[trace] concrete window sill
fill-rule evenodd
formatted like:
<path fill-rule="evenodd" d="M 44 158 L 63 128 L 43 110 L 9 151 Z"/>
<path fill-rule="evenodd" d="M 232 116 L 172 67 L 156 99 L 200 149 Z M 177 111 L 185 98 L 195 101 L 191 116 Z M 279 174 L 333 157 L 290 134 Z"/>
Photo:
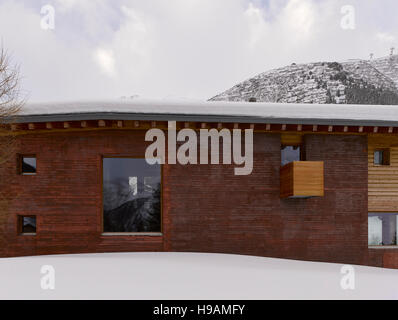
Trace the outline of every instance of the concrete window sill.
<path fill-rule="evenodd" d="M 105 236 L 150 236 L 159 237 L 163 236 L 163 233 L 147 232 L 105 232 L 100 235 Z"/>
<path fill-rule="evenodd" d="M 368 246 L 368 249 L 398 249 L 398 245 L 391 245 L 389 246 Z"/>

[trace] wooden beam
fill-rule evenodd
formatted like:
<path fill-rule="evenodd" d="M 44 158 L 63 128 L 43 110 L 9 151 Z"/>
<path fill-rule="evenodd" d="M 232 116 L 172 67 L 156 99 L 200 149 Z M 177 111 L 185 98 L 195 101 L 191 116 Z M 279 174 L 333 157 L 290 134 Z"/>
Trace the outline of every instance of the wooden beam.
<path fill-rule="evenodd" d="M 185 128 L 189 128 L 190 126 L 189 122 L 185 122 L 184 125 Z"/>
<path fill-rule="evenodd" d="M 373 132 L 376 133 L 378 132 L 378 127 L 377 126 L 373 128 Z"/>
<path fill-rule="evenodd" d="M 328 126 L 328 132 L 332 132 L 333 130 L 333 126 Z"/>
<path fill-rule="evenodd" d="M 99 120 L 98 122 L 98 126 L 101 127 L 105 127 L 106 125 L 105 121 L 103 120 Z"/>
<path fill-rule="evenodd" d="M 282 124 L 281 129 L 283 130 L 281 131 L 286 131 L 286 124 Z"/>
<path fill-rule="evenodd" d="M 234 129 L 239 129 L 239 124 L 238 123 L 234 123 Z"/>
<path fill-rule="evenodd" d="M 255 124 L 250 124 L 250 129 L 254 130 L 255 126 Z"/>
<path fill-rule="evenodd" d="M 364 128 L 365 127 L 361 126 L 358 128 L 358 132 L 361 133 L 363 132 Z"/>
<path fill-rule="evenodd" d="M 202 123 L 201 124 L 201 128 L 204 129 L 206 128 L 206 123 L 204 122 Z"/>
<path fill-rule="evenodd" d="M 123 121 L 119 120 L 117 122 L 117 127 L 122 128 L 123 126 Z"/>
<path fill-rule="evenodd" d="M 34 130 L 35 128 L 35 127 L 34 123 L 29 123 L 28 126 L 29 131 L 30 130 Z"/>
<path fill-rule="evenodd" d="M 222 129 L 223 125 L 222 123 L 218 123 L 217 126 L 218 129 Z"/>
<path fill-rule="evenodd" d="M 81 121 L 81 123 L 80 123 L 82 128 L 86 128 L 87 126 L 87 122 L 85 121 Z"/>
<path fill-rule="evenodd" d="M 64 128 L 66 129 L 70 128 L 70 124 L 68 122 L 64 122 L 63 125 Z"/>
<path fill-rule="evenodd" d="M 318 125 L 313 125 L 313 129 L 312 129 L 315 133 L 318 129 Z"/>
<path fill-rule="evenodd" d="M 393 129 L 395 129 L 393 127 L 389 127 L 388 132 L 389 133 L 393 133 Z"/>
<path fill-rule="evenodd" d="M 17 129 L 17 125 L 15 124 L 11 124 L 11 129 L 12 131 L 16 131 Z"/>
<path fill-rule="evenodd" d="M 46 125 L 46 129 L 52 129 L 53 127 L 51 122 L 47 122 Z"/>
<path fill-rule="evenodd" d="M 297 125 L 297 131 L 302 131 L 302 124 L 298 124 L 300 125 Z"/>
<path fill-rule="evenodd" d="M 137 121 L 134 121 L 134 125 L 136 128 L 139 127 L 139 121 L 135 120 Z"/>
<path fill-rule="evenodd" d="M 266 130 L 269 131 L 271 129 L 271 125 L 270 124 L 266 124 Z"/>
<path fill-rule="evenodd" d="M 280 194 L 281 198 L 296 197 L 296 196 L 303 197 L 311 197 L 316 196 L 320 197 L 324 196 L 324 161 L 317 162 L 309 161 L 299 161 L 297 162 L 292 162 L 282 167 L 280 171 Z"/>
<path fill-rule="evenodd" d="M 347 132 L 348 132 L 348 126 L 344 126 L 344 130 L 342 131 Z"/>
<path fill-rule="evenodd" d="M 152 121 L 151 123 L 151 127 L 154 128 L 156 127 L 156 121 Z"/>

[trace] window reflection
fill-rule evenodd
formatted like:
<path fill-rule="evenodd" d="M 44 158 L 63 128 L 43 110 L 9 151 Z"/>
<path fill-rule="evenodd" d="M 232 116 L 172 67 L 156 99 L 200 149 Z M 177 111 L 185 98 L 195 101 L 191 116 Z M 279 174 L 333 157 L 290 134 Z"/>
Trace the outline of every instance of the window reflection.
<path fill-rule="evenodd" d="M 301 157 L 301 150 L 300 146 L 282 146 L 281 149 L 281 165 L 283 166 L 289 163 L 294 161 L 298 161 L 302 160 Z"/>
<path fill-rule="evenodd" d="M 159 164 L 151 165 L 147 164 L 146 159 L 120 158 L 103 158 L 103 222 L 104 232 L 161 232 L 161 214 L 160 210 L 161 184 L 161 172 Z"/>
<path fill-rule="evenodd" d="M 19 219 L 20 219 L 19 224 L 20 222 L 20 232 L 24 234 L 29 234 L 36 233 L 36 216 L 20 216 Z"/>
<path fill-rule="evenodd" d="M 35 174 L 36 172 L 36 157 L 30 156 L 22 156 L 21 161 L 22 161 L 21 168 L 21 173 L 24 174 Z"/>
<path fill-rule="evenodd" d="M 393 245 L 397 245 L 397 224 L 398 222 L 396 213 L 370 213 L 368 216 L 368 244 L 372 246 Z"/>

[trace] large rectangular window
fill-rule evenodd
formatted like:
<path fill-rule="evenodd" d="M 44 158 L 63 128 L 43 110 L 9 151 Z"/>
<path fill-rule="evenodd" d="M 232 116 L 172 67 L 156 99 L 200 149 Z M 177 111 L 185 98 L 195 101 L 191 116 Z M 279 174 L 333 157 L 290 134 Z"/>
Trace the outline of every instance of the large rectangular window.
<path fill-rule="evenodd" d="M 103 231 L 112 233 L 127 232 L 133 233 L 138 232 L 156 233 L 161 232 L 161 167 L 159 164 L 149 165 L 145 159 L 125 158 L 103 158 Z"/>
<path fill-rule="evenodd" d="M 368 213 L 368 246 L 388 246 L 397 245 L 397 233 L 398 229 L 397 224 L 398 224 L 397 213 Z"/>

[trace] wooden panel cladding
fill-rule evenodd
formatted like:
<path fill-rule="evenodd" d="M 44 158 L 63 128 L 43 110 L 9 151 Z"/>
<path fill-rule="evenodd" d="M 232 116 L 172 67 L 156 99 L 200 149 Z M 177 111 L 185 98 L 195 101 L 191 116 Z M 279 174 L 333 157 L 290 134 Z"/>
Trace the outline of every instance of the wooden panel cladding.
<path fill-rule="evenodd" d="M 398 212 L 398 136 L 394 135 L 369 135 L 368 140 L 368 207 L 370 212 Z M 377 150 L 387 150 L 384 155 L 389 157 L 389 164 L 385 165 L 378 165 L 374 164 L 374 152 Z"/>
<path fill-rule="evenodd" d="M 288 133 L 284 133 L 282 134 L 281 135 L 281 143 L 282 145 L 295 146 L 301 145 L 303 142 L 303 134 Z"/>
<path fill-rule="evenodd" d="M 324 163 L 321 161 L 295 161 L 283 166 L 280 171 L 280 194 L 281 198 L 321 197 L 324 196 Z"/>
<path fill-rule="evenodd" d="M 294 163 L 292 162 L 281 167 L 280 172 L 280 194 L 281 198 L 286 198 L 292 196 L 294 192 L 293 179 L 293 167 Z"/>

